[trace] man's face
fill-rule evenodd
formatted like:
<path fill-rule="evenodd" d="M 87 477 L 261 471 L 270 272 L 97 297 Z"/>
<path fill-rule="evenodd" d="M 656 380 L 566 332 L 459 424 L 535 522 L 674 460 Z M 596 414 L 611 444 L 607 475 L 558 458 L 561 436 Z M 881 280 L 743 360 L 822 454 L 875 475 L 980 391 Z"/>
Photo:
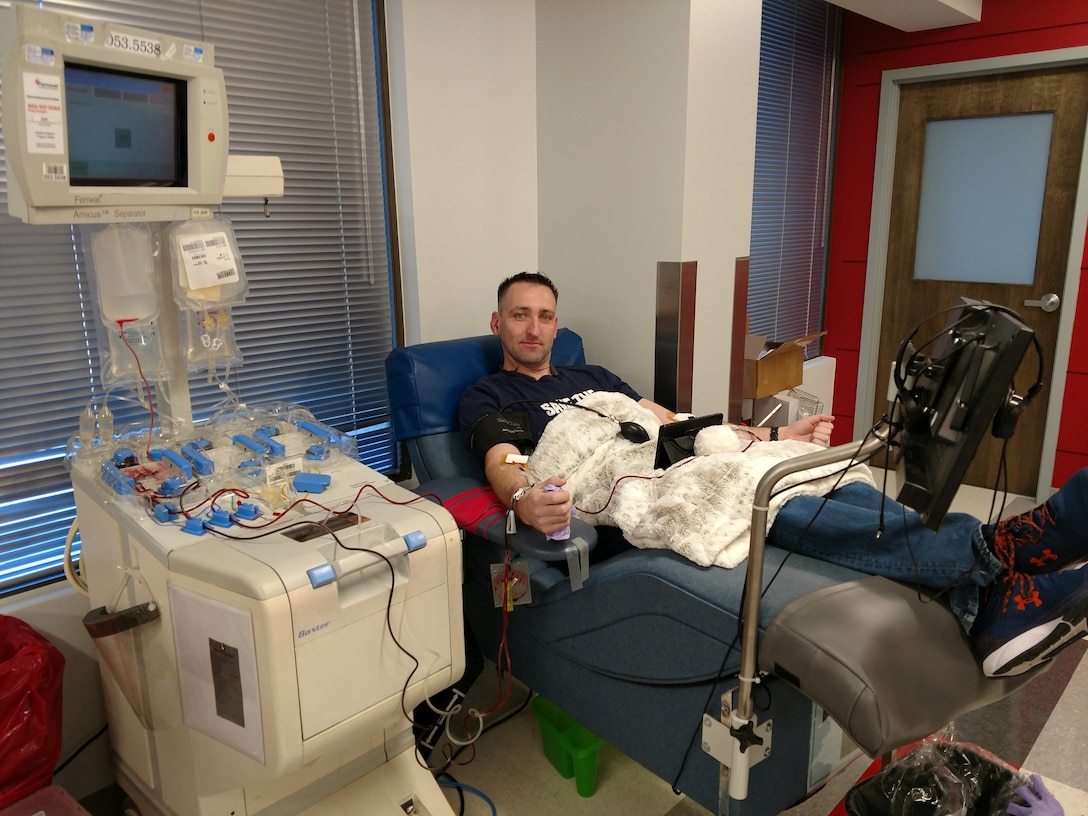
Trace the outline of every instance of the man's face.
<path fill-rule="evenodd" d="M 491 321 L 492 332 L 499 337 L 508 361 L 512 360 L 518 367 L 532 370 L 549 367 L 552 346 L 558 330 L 556 315 L 556 300 L 550 288 L 544 285 L 519 281 L 508 288 L 497 311 L 493 313 Z"/>

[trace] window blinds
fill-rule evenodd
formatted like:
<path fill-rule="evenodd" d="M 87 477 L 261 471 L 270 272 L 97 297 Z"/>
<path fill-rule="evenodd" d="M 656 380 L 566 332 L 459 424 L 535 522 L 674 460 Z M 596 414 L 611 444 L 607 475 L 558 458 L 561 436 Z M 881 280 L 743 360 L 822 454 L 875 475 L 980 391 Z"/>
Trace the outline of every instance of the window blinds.
<path fill-rule="evenodd" d="M 192 37 L 215 45 L 215 64 L 224 71 L 228 96 L 231 154 L 279 155 L 284 170 L 285 196 L 270 202 L 271 218 L 264 218 L 260 200 L 224 202 L 222 212 L 234 225 L 249 285 L 246 299 L 232 314 L 244 365 L 230 376 L 229 387 L 248 405 L 280 401 L 303 404 L 321 420 L 356 436 L 362 460 L 379 471 L 392 470 L 395 458 L 384 379 L 384 359 L 393 344 L 394 328 L 372 3 L 362 0 L 99 0 L 46 3 L 44 7 Z M 64 540 L 75 514 L 63 453 L 89 400 L 99 405 L 104 395 L 99 374 L 94 311 L 79 226 L 28 226 L 6 215 L 7 172 L 0 163 L 0 413 L 0 593 L 60 575 Z M 207 417 L 225 398 L 219 387 L 196 375 L 189 380 L 195 420 Z M 119 426 L 147 420 L 147 411 L 118 392 L 108 400 Z"/>
<path fill-rule="evenodd" d="M 761 38 L 753 212 L 747 309 L 751 332 L 782 341 L 814 333 L 822 329 L 824 281 L 835 95 L 837 88 L 837 61 L 841 11 L 822 0 L 764 0 Z"/>

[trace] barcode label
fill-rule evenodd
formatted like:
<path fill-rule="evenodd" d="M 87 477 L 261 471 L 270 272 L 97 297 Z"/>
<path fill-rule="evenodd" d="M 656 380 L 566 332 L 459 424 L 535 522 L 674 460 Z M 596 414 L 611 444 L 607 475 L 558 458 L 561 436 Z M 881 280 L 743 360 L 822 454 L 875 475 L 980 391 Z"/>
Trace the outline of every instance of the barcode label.
<path fill-rule="evenodd" d="M 289 480 L 302 471 L 302 464 L 300 460 L 296 459 L 290 459 L 276 463 L 270 463 L 265 467 L 266 478 L 268 483 L 275 483 Z"/>
<path fill-rule="evenodd" d="M 225 232 L 215 232 L 199 236 L 183 236 L 179 238 L 178 244 L 183 262 L 189 290 L 193 291 L 240 282 L 241 278 L 238 261 L 234 256 L 230 240 Z"/>

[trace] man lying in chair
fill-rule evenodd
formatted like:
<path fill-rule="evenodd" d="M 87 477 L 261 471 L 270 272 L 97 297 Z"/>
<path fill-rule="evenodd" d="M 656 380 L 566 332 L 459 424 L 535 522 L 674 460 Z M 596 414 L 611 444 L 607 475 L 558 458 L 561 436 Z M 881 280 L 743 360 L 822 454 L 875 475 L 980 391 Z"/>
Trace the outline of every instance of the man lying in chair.
<path fill-rule="evenodd" d="M 934 588 L 945 593 L 952 610 L 971 639 L 987 676 L 1019 675 L 1047 661 L 1067 645 L 1088 633 L 1088 570 L 1080 568 L 1088 556 L 1088 468 L 1080 470 L 1044 505 L 996 524 L 984 524 L 968 514 L 950 513 L 936 532 L 927 528 L 917 513 L 894 502 L 864 479 L 833 488 L 823 496 L 795 495 L 779 508 L 768 536 L 769 544 L 870 574 Z M 523 523 L 549 534 L 568 527 L 573 505 L 566 480 L 554 475 L 532 484 L 524 469 L 507 463 L 532 451 L 551 419 L 595 393 L 612 392 L 626 395 L 665 423 L 674 418 L 668 410 L 640 395 L 618 377 L 600 366 L 552 367 L 551 350 L 557 331 L 557 288 L 544 274 L 523 272 L 506 279 L 499 285 L 497 309 L 491 316 L 491 332 L 500 338 L 504 356 L 502 368 L 467 389 L 460 406 L 459 421 L 497 496 Z M 762 442 L 790 440 L 827 446 L 834 417 L 820 414 L 778 429 L 756 428 L 740 431 Z"/>

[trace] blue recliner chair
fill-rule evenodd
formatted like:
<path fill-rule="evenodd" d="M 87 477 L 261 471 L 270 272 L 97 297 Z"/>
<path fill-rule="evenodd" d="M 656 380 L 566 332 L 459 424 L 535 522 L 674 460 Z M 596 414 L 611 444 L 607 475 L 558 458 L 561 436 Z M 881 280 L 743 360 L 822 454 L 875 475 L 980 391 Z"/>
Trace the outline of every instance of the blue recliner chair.
<path fill-rule="evenodd" d="M 764 673 L 753 698 L 763 744 L 755 745 L 747 798 L 730 800 L 722 775 L 730 748 L 722 746 L 722 714 L 726 723 L 740 660 L 740 621 L 746 569 L 703 568 L 669 551 L 628 549 L 593 565 L 581 587 L 571 583 L 562 550 L 531 530 L 523 535 L 533 601 L 509 614 L 507 640 L 513 675 L 607 741 L 714 813 L 767 816 L 802 801 L 835 769 L 826 756 L 842 730 L 870 757 L 880 756 L 935 732 L 958 716 L 1012 693 L 1028 676 L 995 680 L 984 677 L 952 612 L 913 588 L 773 548 L 766 551 L 760 621 L 759 670 Z M 407 445 L 421 492 L 447 499 L 484 482 L 481 467 L 471 456 L 456 422 L 457 407 L 464 388 L 502 364 L 498 338 L 483 336 L 396 348 L 385 361 L 395 436 Z M 464 600 L 467 624 L 487 657 L 497 655 L 503 615 L 493 602 L 491 565 L 504 560 L 503 524 L 480 522 L 466 533 L 464 552 Z M 563 328 L 552 351 L 556 365 L 585 362 L 580 336 Z"/>

